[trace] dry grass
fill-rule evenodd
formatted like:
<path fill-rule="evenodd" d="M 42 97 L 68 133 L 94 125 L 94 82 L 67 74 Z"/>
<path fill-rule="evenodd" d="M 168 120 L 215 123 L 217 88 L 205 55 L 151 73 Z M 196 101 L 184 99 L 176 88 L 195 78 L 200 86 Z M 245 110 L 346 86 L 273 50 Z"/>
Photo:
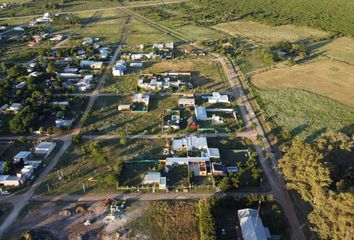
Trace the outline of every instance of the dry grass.
<path fill-rule="evenodd" d="M 350 37 L 342 37 L 337 39 L 336 39 L 329 43 L 318 49 L 321 53 L 323 50 L 323 54 L 331 58 L 337 59 L 348 63 L 354 65 L 354 39 Z"/>
<path fill-rule="evenodd" d="M 321 60 L 316 62 L 285 68 L 276 69 L 269 71 L 257 74 L 253 78 L 253 84 L 260 89 L 273 90 L 278 90 L 290 88 L 294 88 L 306 90 L 335 100 L 343 104 L 354 107 L 354 67 L 350 65 L 332 60 Z"/>
<path fill-rule="evenodd" d="M 232 22 L 222 23 L 214 26 L 214 28 L 227 33 L 234 36 L 243 36 L 249 38 L 258 43 L 263 44 L 270 44 L 275 43 L 281 41 L 293 41 L 306 39 L 313 38 L 323 37 L 327 35 L 325 32 L 318 30 L 306 27 L 295 26 L 293 25 L 271 26 L 255 22 L 249 21 L 234 21 Z"/>

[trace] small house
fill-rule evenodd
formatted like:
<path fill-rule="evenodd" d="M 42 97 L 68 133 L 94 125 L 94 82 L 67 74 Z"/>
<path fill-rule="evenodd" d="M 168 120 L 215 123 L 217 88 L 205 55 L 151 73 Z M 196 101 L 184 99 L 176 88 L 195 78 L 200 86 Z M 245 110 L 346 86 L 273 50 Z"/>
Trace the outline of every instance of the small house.
<path fill-rule="evenodd" d="M 35 146 L 34 149 L 34 154 L 41 155 L 47 158 L 54 149 L 56 145 L 56 143 L 54 142 L 42 142 Z"/>
<path fill-rule="evenodd" d="M 218 163 L 214 162 L 211 165 L 211 171 L 213 176 L 225 176 L 225 168 L 222 163 Z"/>
<path fill-rule="evenodd" d="M 224 94 L 223 95 L 218 92 L 214 92 L 213 91 L 212 96 L 208 96 L 207 99 L 208 97 L 208 102 L 211 103 L 230 103 L 228 95 Z"/>
<path fill-rule="evenodd" d="M 143 184 L 158 184 L 160 183 L 161 173 L 159 172 L 148 172 L 143 181 Z"/>
<path fill-rule="evenodd" d="M 14 163 L 18 163 L 22 161 L 25 163 L 27 161 L 31 159 L 32 155 L 33 154 L 29 151 L 21 151 L 15 155 L 13 159 L 14 161 Z"/>
<path fill-rule="evenodd" d="M 179 107 L 195 107 L 195 99 L 193 98 L 190 99 L 186 98 L 182 98 L 184 99 L 179 99 L 178 102 Z"/>
<path fill-rule="evenodd" d="M 22 104 L 18 103 L 13 103 L 10 107 L 9 109 L 14 112 L 18 112 L 22 110 L 23 108 Z"/>

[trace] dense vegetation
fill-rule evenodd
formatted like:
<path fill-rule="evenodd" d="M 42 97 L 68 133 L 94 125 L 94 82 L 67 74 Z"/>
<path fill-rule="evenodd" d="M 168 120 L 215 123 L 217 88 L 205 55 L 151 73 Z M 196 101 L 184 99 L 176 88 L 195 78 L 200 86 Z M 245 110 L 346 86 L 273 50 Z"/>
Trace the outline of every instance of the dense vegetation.
<path fill-rule="evenodd" d="M 275 0 L 240 0 L 236 2 L 233 0 L 193 0 L 192 3 L 185 3 L 174 5 L 169 5 L 146 8 L 140 8 L 141 12 L 146 12 L 146 16 L 161 20 L 168 18 L 178 18 L 181 22 L 186 24 L 192 22 L 201 25 L 205 25 L 209 26 L 224 22 L 243 19 L 250 20 L 254 20 L 264 22 L 274 25 L 293 24 L 309 26 L 333 32 L 338 32 L 349 35 L 354 35 L 354 21 L 353 17 L 354 11 L 354 2 L 343 0 L 326 0 L 322 1 L 316 0 L 291 0 L 285 1 Z M 179 10 L 180 14 L 176 15 L 172 14 L 171 11 Z"/>
<path fill-rule="evenodd" d="M 294 141 L 289 150 L 279 164 L 287 181 L 287 186 L 291 189 L 298 191 L 302 198 L 312 206 L 313 210 L 308 217 L 321 239 L 347 239 L 353 235 L 354 202 L 354 188 L 353 190 L 354 178 L 353 162 L 354 156 L 354 139 L 339 133 L 327 133 L 319 138 L 311 144 L 305 143 L 298 140 Z"/>

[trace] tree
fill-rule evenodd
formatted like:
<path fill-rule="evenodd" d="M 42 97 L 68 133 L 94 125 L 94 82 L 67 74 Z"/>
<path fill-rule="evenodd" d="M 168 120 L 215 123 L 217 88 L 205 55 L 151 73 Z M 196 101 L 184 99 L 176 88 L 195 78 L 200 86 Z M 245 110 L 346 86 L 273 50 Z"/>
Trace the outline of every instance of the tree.
<path fill-rule="evenodd" d="M 54 64 L 53 63 L 49 63 L 46 69 L 47 72 L 50 73 L 55 73 L 56 72 L 56 68 Z"/>
<path fill-rule="evenodd" d="M 216 238 L 215 234 L 216 230 L 214 218 L 211 212 L 212 208 L 212 206 L 208 199 L 203 199 L 198 202 L 199 217 L 199 221 L 200 239 L 203 240 L 215 240 Z"/>
<path fill-rule="evenodd" d="M 127 144 L 127 140 L 125 135 L 123 133 L 120 137 L 120 144 L 122 145 L 126 145 Z"/>
<path fill-rule="evenodd" d="M 82 139 L 82 135 L 80 134 L 76 134 L 78 135 L 73 135 L 72 138 L 72 143 L 75 145 L 77 145 L 81 143 Z"/>

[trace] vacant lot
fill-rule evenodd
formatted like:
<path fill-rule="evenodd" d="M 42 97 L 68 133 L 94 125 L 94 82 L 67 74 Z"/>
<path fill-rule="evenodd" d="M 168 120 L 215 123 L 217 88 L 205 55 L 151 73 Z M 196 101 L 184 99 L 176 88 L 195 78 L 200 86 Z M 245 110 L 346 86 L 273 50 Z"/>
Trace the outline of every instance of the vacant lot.
<path fill-rule="evenodd" d="M 148 140 L 127 140 L 127 144 L 122 144 L 117 140 L 97 141 L 100 151 L 100 155 L 106 158 L 105 161 L 99 161 L 98 158 L 87 152 L 87 148 L 92 146 L 93 141 L 88 141 L 78 146 L 72 146 L 68 152 L 63 156 L 56 167 L 48 176 L 43 184 L 39 188 L 38 193 L 43 194 L 68 194 L 83 193 L 83 184 L 86 192 L 115 192 L 117 185 L 112 181 L 110 185 L 106 180 L 107 175 L 115 175 L 115 181 L 122 180 L 121 184 L 131 184 L 125 180 L 125 176 L 131 176 L 131 179 L 126 179 L 133 181 L 135 177 L 140 179 L 142 173 L 130 168 L 131 173 L 118 173 L 119 163 L 131 160 L 152 159 L 157 158 L 162 155 L 163 141 L 159 140 L 154 141 Z M 152 166 L 147 166 L 146 171 L 147 169 Z"/>
<path fill-rule="evenodd" d="M 354 107 L 354 66 L 331 60 L 323 60 L 307 64 L 294 66 L 293 67 L 276 69 L 269 71 L 257 74 L 253 78 L 253 84 L 260 89 L 273 90 L 293 88 L 303 89 L 335 100 L 343 104 Z"/>
<path fill-rule="evenodd" d="M 263 44 L 270 44 L 275 43 L 281 41 L 294 41 L 315 38 L 322 37 L 326 36 L 326 33 L 322 31 L 313 29 L 306 27 L 295 26 L 293 25 L 272 26 L 250 21 L 234 21 L 232 22 L 228 22 L 215 25 L 214 28 L 227 33 L 234 36 L 244 36 L 249 38 L 258 43 Z"/>
<path fill-rule="evenodd" d="M 329 57 L 354 65 L 354 39 L 350 37 L 342 37 L 333 40 L 329 42 L 321 42 L 313 44 L 309 47 L 320 53 Z"/>
<path fill-rule="evenodd" d="M 205 90 L 210 92 L 215 91 L 222 91 L 228 88 L 228 83 L 225 78 L 224 73 L 218 61 L 208 60 L 173 60 L 171 61 L 164 61 L 156 63 L 149 67 L 143 70 L 143 73 L 148 73 L 171 72 L 192 72 L 192 81 L 194 88 L 198 88 L 201 90 Z"/>
<path fill-rule="evenodd" d="M 171 109 L 177 106 L 177 97 L 163 97 L 151 96 L 150 99 L 149 111 L 145 113 L 122 112 L 118 111 L 118 105 L 125 103 L 132 103 L 132 97 L 114 97 L 99 97 L 96 101 L 87 122 L 85 123 L 83 131 L 86 133 L 95 134 L 148 134 L 157 134 L 161 132 L 161 123 L 164 109 Z"/>
<path fill-rule="evenodd" d="M 131 232 L 130 235 L 131 239 L 136 239 L 171 240 L 182 239 L 195 240 L 200 239 L 199 234 L 197 207 L 196 202 L 192 201 L 161 201 L 157 202 L 148 202 L 146 205 L 142 216 L 131 222 L 130 227 Z"/>
<path fill-rule="evenodd" d="M 290 131 L 293 136 L 298 136 L 307 137 L 307 140 L 312 140 L 317 137 L 322 133 L 326 131 L 337 131 L 342 130 L 349 134 L 354 134 L 354 128 L 353 122 L 354 116 L 354 112 L 353 108 L 348 107 L 337 102 L 324 97 L 301 90 L 293 89 L 287 90 L 277 90 L 272 91 L 268 90 L 256 90 L 262 107 L 266 112 L 271 121 L 285 130 Z"/>
<path fill-rule="evenodd" d="M 131 25 L 129 29 L 127 40 L 127 45 L 131 45 L 148 44 L 159 42 L 175 42 L 179 39 L 177 39 L 163 32 L 159 29 L 150 26 L 135 18 L 133 18 Z"/>

